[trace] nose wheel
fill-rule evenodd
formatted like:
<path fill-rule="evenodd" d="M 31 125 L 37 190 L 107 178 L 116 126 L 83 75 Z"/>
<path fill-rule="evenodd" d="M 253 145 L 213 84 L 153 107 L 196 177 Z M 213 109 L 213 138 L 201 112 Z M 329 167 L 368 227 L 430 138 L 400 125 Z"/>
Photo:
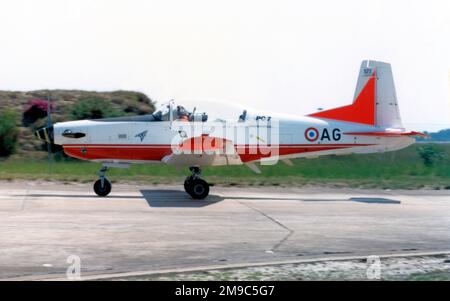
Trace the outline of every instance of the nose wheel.
<path fill-rule="evenodd" d="M 190 167 L 190 171 L 192 172 L 192 175 L 186 178 L 184 185 L 185 191 L 194 199 L 203 199 L 207 197 L 209 193 L 209 184 L 204 180 L 200 178 L 201 172 L 200 168 L 196 167 Z"/>
<path fill-rule="evenodd" d="M 111 192 L 112 186 L 111 182 L 105 177 L 105 174 L 107 170 L 107 166 L 103 166 L 100 170 L 99 173 L 99 177 L 100 177 L 94 184 L 93 188 L 95 193 L 99 196 L 104 197 L 108 195 Z"/>

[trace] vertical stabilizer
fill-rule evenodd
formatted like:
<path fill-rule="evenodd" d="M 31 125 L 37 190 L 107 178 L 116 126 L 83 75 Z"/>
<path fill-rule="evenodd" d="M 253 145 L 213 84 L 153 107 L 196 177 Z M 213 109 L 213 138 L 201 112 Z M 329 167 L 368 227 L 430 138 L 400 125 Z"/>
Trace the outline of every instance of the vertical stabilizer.
<path fill-rule="evenodd" d="M 400 116 L 396 92 L 393 77 L 391 65 L 388 63 L 376 61 L 364 60 L 361 65 L 354 98 L 356 100 L 358 96 L 366 85 L 372 74 L 375 74 L 376 78 L 375 101 L 375 125 L 384 128 L 403 128 Z"/>
<path fill-rule="evenodd" d="M 364 124 L 384 128 L 403 129 L 400 117 L 395 88 L 390 64 L 382 62 L 365 60 L 361 63 L 353 104 L 311 114 L 309 116 L 327 119 Z"/>

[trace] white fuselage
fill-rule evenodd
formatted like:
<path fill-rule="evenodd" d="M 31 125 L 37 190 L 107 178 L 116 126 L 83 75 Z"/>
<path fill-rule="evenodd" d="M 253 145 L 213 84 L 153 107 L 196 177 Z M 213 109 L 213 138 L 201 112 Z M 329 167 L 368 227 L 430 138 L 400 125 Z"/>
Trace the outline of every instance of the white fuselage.
<path fill-rule="evenodd" d="M 392 151 L 403 148 L 415 142 L 415 139 L 405 136 L 393 137 L 354 135 L 350 133 L 378 132 L 386 129 L 360 124 L 308 117 L 301 117 L 260 115 L 250 117 L 245 121 L 197 121 L 193 122 L 181 121 L 94 121 L 88 120 L 58 123 L 54 125 L 54 134 L 55 144 L 62 145 L 68 155 L 79 159 L 115 163 L 135 163 L 158 162 L 186 166 L 231 165 L 261 161 L 267 162 L 282 159 L 328 155 L 332 154 L 341 155 L 355 153 L 368 153 Z M 74 133 L 83 133 L 84 137 L 76 138 L 62 136 L 67 131 Z M 190 147 L 184 147 L 188 141 L 192 142 Z"/>

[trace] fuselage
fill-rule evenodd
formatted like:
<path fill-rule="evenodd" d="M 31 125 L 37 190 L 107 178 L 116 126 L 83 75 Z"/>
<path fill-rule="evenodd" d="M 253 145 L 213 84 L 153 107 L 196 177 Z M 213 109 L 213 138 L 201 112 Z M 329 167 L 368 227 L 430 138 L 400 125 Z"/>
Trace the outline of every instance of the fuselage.
<path fill-rule="evenodd" d="M 54 125 L 54 134 L 55 144 L 62 145 L 66 154 L 79 159 L 105 162 L 128 163 L 149 163 L 162 162 L 178 165 L 230 165 L 261 161 L 265 161 L 336 154 L 366 153 L 383 152 L 401 149 L 415 142 L 415 139 L 408 137 L 389 137 L 354 135 L 350 133 L 368 133 L 384 131 L 383 129 L 360 124 L 307 117 L 255 115 L 242 122 L 238 120 L 202 121 L 189 122 L 176 120 L 172 121 L 102 121 L 88 120 L 58 123 Z M 191 139 L 195 141 L 196 137 L 210 137 L 223 142 L 219 148 L 217 141 L 213 141 L 213 154 L 205 154 L 206 147 L 204 142 L 194 143 L 190 153 L 176 154 L 176 149 Z M 68 132 L 85 134 L 78 138 L 63 136 Z M 177 156 L 183 159 L 177 160 L 171 157 Z M 228 154 L 224 151 L 227 144 Z"/>

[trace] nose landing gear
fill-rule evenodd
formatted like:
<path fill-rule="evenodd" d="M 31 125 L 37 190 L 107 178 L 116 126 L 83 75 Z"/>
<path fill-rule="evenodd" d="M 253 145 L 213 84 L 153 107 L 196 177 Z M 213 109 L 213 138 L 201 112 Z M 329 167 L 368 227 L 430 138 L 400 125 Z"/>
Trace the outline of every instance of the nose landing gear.
<path fill-rule="evenodd" d="M 111 182 L 105 177 L 105 174 L 108 168 L 106 166 L 102 166 L 102 167 L 99 172 L 99 177 L 101 178 L 97 180 L 94 184 L 93 188 L 95 193 L 99 196 L 104 197 L 108 195 L 111 192 L 112 186 Z"/>
<path fill-rule="evenodd" d="M 201 179 L 201 169 L 198 167 L 191 167 L 189 168 L 192 174 L 191 176 L 187 177 L 184 183 L 184 187 L 186 192 L 194 199 L 203 199 L 207 197 L 209 193 L 209 185 L 205 180 Z"/>

